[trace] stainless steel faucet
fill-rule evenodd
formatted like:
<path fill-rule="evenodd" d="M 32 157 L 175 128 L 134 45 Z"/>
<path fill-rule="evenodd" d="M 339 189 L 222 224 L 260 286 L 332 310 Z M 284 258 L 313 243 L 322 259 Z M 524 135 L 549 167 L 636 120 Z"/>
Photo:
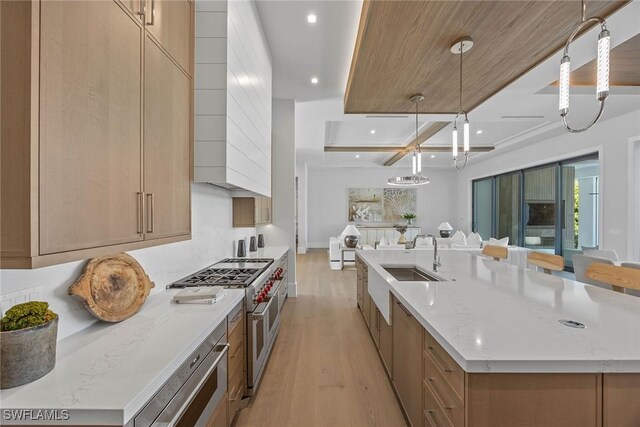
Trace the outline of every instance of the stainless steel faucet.
<path fill-rule="evenodd" d="M 433 269 L 434 272 L 437 272 L 438 267 L 441 267 L 440 257 L 438 255 L 438 244 L 437 239 L 434 235 L 430 235 L 432 238 L 434 248 Z"/>
<path fill-rule="evenodd" d="M 415 236 L 413 240 L 413 249 L 416 249 L 416 244 L 418 239 L 421 238 L 426 238 L 430 236 L 430 235 L 428 236 L 423 234 L 419 234 Z"/>
<path fill-rule="evenodd" d="M 438 244 L 437 239 L 434 235 L 430 234 L 427 235 L 421 234 L 414 236 L 413 243 L 413 250 L 414 248 L 415 250 L 416 246 L 417 239 L 422 238 L 426 238 L 431 237 L 432 239 L 433 244 L 434 248 L 433 269 L 434 272 L 437 272 L 438 267 L 441 267 L 440 257 L 438 255 Z"/>

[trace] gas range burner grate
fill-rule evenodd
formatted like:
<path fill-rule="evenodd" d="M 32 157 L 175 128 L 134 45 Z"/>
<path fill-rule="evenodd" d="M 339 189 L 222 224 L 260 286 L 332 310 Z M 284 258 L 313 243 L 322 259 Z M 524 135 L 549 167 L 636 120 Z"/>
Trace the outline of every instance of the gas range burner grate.
<path fill-rule="evenodd" d="M 210 286 L 243 287 L 249 286 L 262 271 L 262 269 L 253 268 L 245 269 L 229 269 L 207 268 L 199 272 L 173 283 L 170 288 L 179 288 L 201 286 Z"/>

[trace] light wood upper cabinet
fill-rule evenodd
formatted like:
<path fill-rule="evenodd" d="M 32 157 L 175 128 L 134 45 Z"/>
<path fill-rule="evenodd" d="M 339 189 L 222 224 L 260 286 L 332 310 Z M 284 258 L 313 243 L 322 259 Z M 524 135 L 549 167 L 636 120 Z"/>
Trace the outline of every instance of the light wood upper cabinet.
<path fill-rule="evenodd" d="M 271 206 L 271 198 L 263 197 L 233 197 L 233 227 L 252 227 L 269 224 L 272 222 Z"/>
<path fill-rule="evenodd" d="M 145 199 L 145 231 L 147 240 L 189 233 L 190 227 L 190 126 L 190 80 L 148 36 L 145 43 L 144 118 L 144 177 Z"/>
<path fill-rule="evenodd" d="M 138 20 L 142 23 L 144 11 L 144 0 L 119 0 L 122 5 Z"/>
<path fill-rule="evenodd" d="M 190 75 L 192 74 L 191 55 L 191 46 L 192 40 L 190 30 L 194 4 L 187 0 L 143 0 L 145 7 L 145 27 L 158 41 L 167 51 L 176 62 Z"/>
<path fill-rule="evenodd" d="M 161 48 L 135 12 L 140 4 L 137 0 L 90 1 L 0 2 L 2 88 L 0 95 L 3 114 L 0 123 L 1 147 L 0 216 L 2 224 L 0 268 L 33 268 L 190 239 L 190 180 L 193 132 L 193 83 L 185 69 L 192 70 L 193 3 L 184 0 L 188 7 L 179 13 L 186 25 L 168 25 L 169 30 L 157 34 L 167 46 Z M 167 52 L 179 52 L 171 46 L 182 46 L 188 54 L 170 59 Z M 186 60 L 187 67 L 178 66 L 176 62 Z"/>
<path fill-rule="evenodd" d="M 141 175 L 141 123 L 139 119 L 141 98 L 130 94 L 140 93 L 142 83 L 140 42 L 143 31 L 115 2 L 42 2 L 41 7 L 41 52 L 40 85 L 41 102 L 40 128 L 40 253 L 45 254 L 141 240 L 143 236 L 138 228 L 138 193 L 142 190 Z"/>

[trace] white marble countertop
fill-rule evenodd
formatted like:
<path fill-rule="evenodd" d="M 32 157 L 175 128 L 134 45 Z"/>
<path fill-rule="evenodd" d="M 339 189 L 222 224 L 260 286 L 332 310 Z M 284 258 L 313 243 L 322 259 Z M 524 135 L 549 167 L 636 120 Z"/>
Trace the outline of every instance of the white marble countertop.
<path fill-rule="evenodd" d="M 263 248 L 259 248 L 254 252 L 247 251 L 247 256 L 243 258 L 272 258 L 276 260 L 280 259 L 282 256 L 288 252 L 289 248 L 285 246 L 267 246 Z"/>
<path fill-rule="evenodd" d="M 432 273 L 433 251 L 363 251 L 357 252 L 368 265 L 370 294 L 385 317 L 389 321 L 390 305 L 389 291 L 395 295 L 418 320 L 467 372 L 640 372 L 640 298 L 510 265 L 458 251 L 441 251 L 442 265 L 436 274 L 447 281 L 440 282 L 413 282 L 396 280 L 381 266 L 414 265 Z M 570 328 L 559 323 L 561 319 L 576 320 L 586 325 L 585 329 Z"/>
<path fill-rule="evenodd" d="M 50 373 L 32 383 L 0 392 L 0 406 L 4 415 L 6 409 L 44 409 L 69 410 L 70 420 L 63 422 L 40 421 L 45 424 L 90 425 L 122 425 L 127 423 L 159 389 L 188 357 L 225 318 L 230 311 L 244 298 L 244 290 L 225 289 L 223 296 L 213 304 L 174 304 L 169 301 L 178 290 L 168 290 L 153 294 L 139 313 L 127 320 L 114 324 L 99 322 L 58 342 L 56 366 Z M 39 424 L 31 421 L 26 424 Z"/>

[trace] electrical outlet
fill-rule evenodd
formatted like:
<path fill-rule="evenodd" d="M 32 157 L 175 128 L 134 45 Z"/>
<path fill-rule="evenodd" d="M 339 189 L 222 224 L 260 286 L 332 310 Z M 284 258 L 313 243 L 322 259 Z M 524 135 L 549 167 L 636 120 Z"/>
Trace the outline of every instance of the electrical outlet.
<path fill-rule="evenodd" d="M 31 301 L 35 301 L 39 300 L 42 289 L 42 285 L 38 285 L 26 289 L 11 293 L 0 296 L 0 310 L 3 315 L 10 308 L 15 305 L 26 302 Z"/>

